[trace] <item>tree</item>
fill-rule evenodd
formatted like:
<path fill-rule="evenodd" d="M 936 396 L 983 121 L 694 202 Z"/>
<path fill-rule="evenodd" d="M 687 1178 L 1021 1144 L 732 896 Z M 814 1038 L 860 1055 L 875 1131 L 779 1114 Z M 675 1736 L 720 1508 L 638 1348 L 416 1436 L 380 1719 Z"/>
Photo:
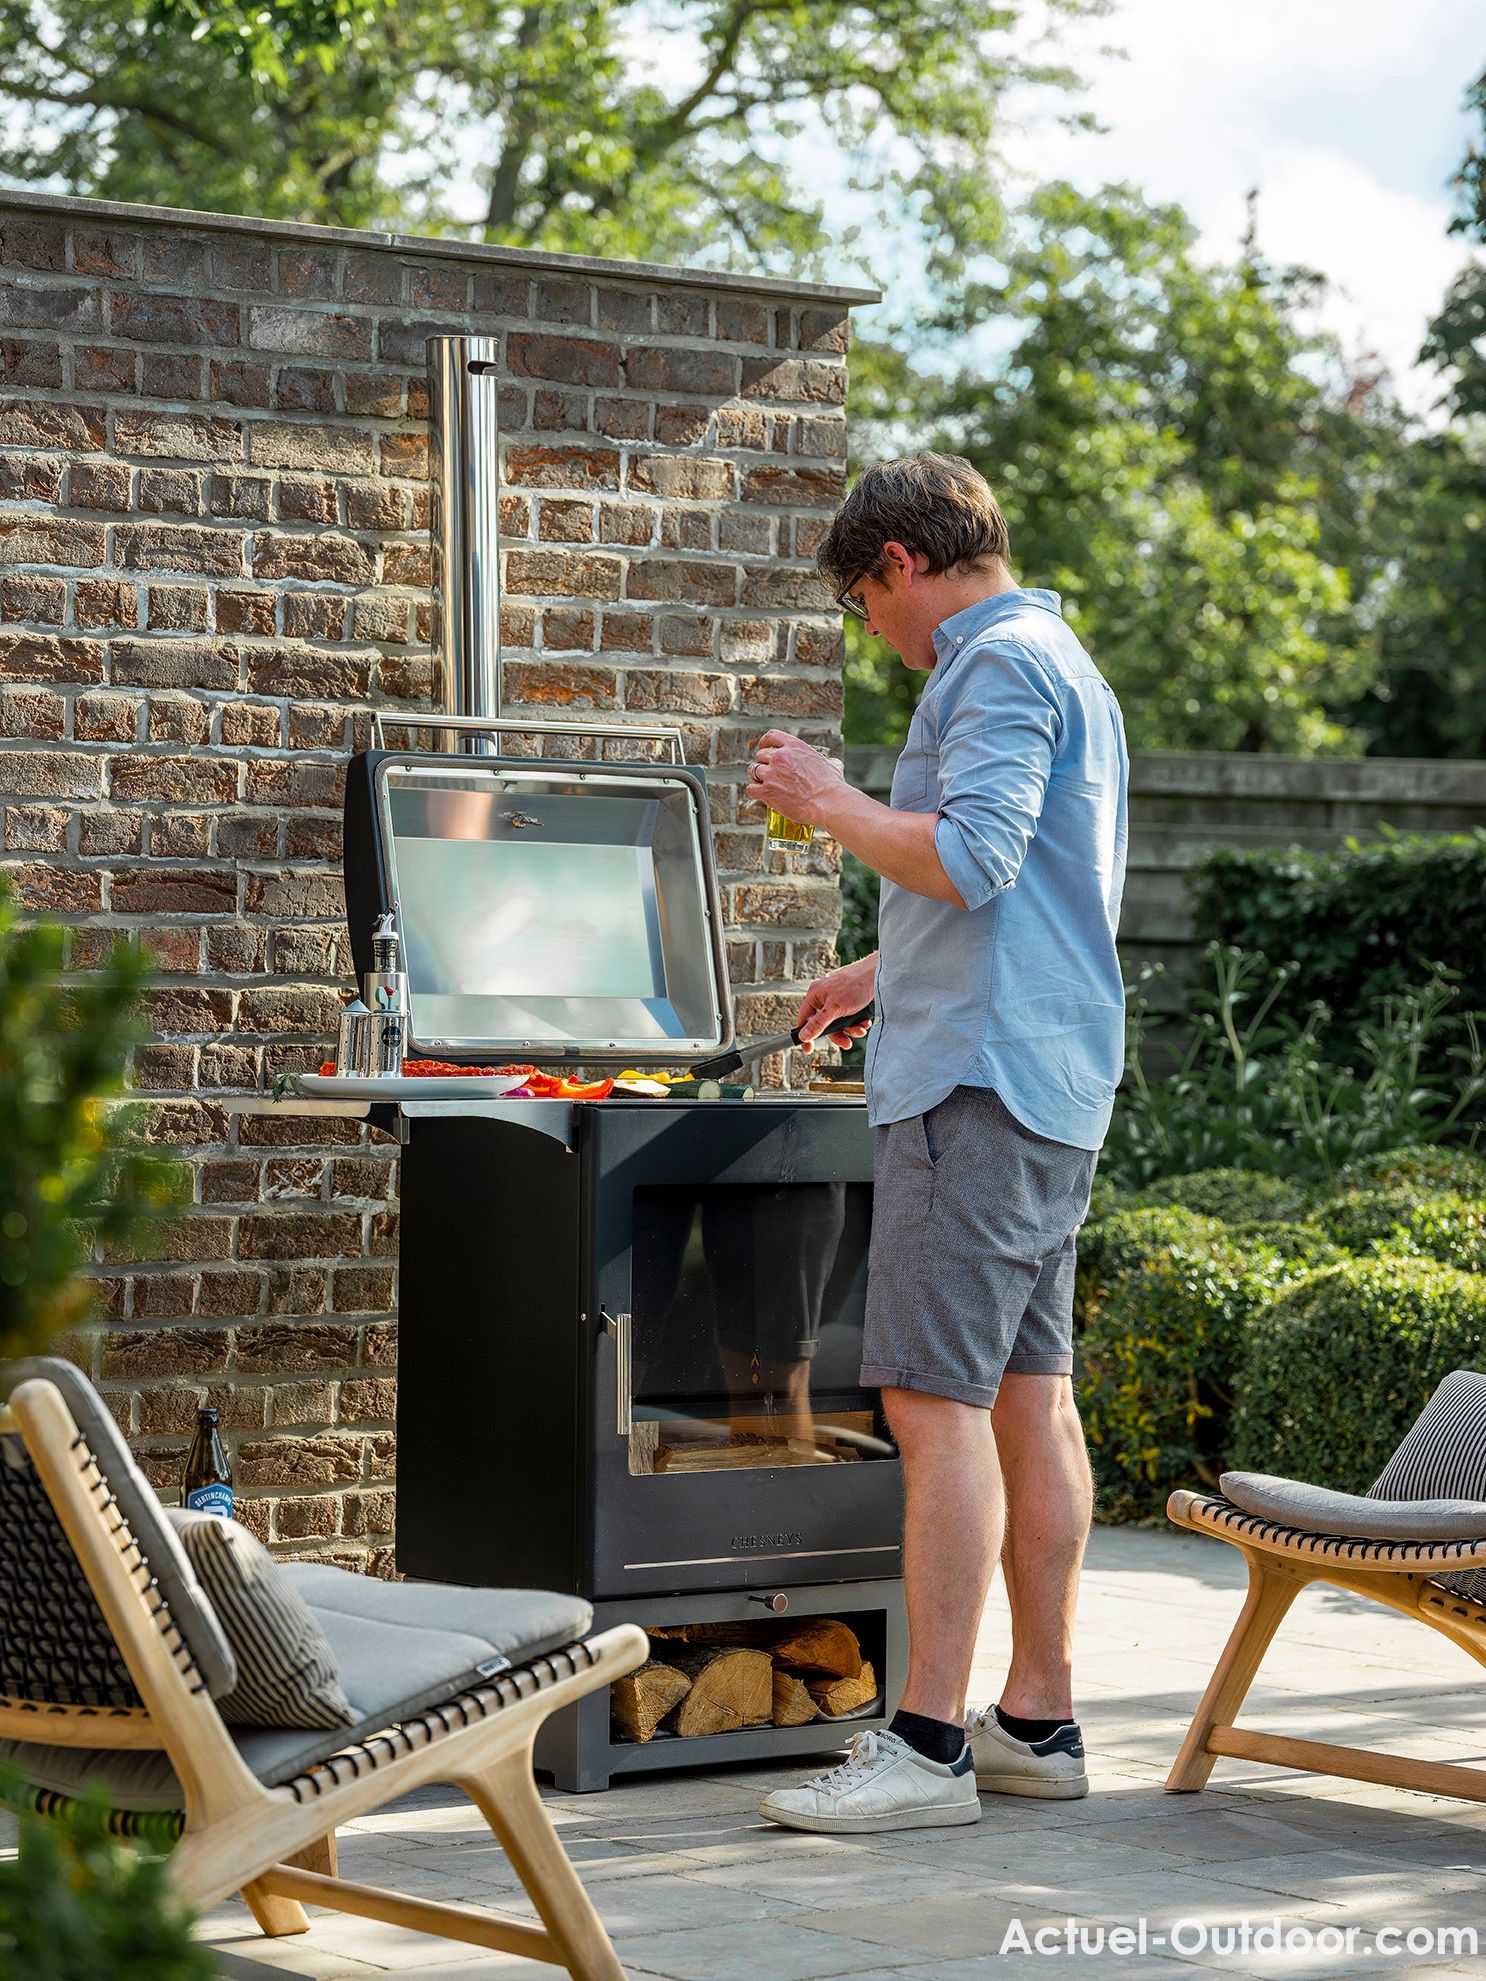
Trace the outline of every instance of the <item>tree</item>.
<path fill-rule="evenodd" d="M 1419 436 L 1409 450 L 1388 506 L 1391 577 L 1378 628 L 1380 671 L 1375 687 L 1352 712 L 1375 755 L 1486 757 L 1486 262 L 1478 251 L 1461 271 L 1429 329 L 1421 359 L 1438 367 L 1444 392 L 1439 406 L 1452 417 L 1445 428 Z M 1451 229 L 1477 244 L 1486 243 L 1486 141 L 1472 143 L 1455 181 L 1464 197 Z M 1469 89 L 1466 100 L 1486 124 L 1485 73 Z"/>
<path fill-rule="evenodd" d="M 994 151 L 1009 87 L 1067 88 L 1072 76 L 1024 22 L 1025 0 L 388 0 L 0 0 L 0 100 L 11 99 L 0 176 L 62 183 L 77 193 L 317 221 L 464 232 L 476 239 L 620 256 L 728 260 L 811 271 L 848 206 L 865 241 L 879 222 L 912 232 L 924 267 L 942 275 L 986 238 L 998 215 Z M 834 182 L 803 183 L 787 140 L 811 134 Z M 1042 0 L 1036 14 L 1057 24 L 1104 11 L 1108 0 Z M 452 192 L 473 153 L 483 197 L 479 210 L 452 212 Z"/>
<path fill-rule="evenodd" d="M 962 307 L 939 322 L 952 351 L 970 336 L 987 357 L 938 377 L 883 356 L 865 378 L 870 443 L 892 449 L 906 432 L 967 455 L 984 471 L 1007 512 L 1018 570 L 1063 594 L 1065 612 L 1121 695 L 1134 748 L 1348 751 L 1362 746 L 1328 711 L 1358 694 L 1372 671 L 1372 640 L 1353 610 L 1374 581 L 1370 519 L 1400 440 L 1401 422 L 1376 383 L 1350 377 L 1333 345 L 1302 327 L 1318 279 L 1265 263 L 1251 240 L 1233 266 L 1211 266 L 1198 255 L 1194 228 L 1178 207 L 1153 206 L 1127 185 L 1087 196 L 1062 183 L 1041 189 L 1011 225 L 996 275 L 966 287 Z M 888 668 L 878 674 L 858 641 L 853 651 L 854 732 L 902 733 L 904 686 Z"/>

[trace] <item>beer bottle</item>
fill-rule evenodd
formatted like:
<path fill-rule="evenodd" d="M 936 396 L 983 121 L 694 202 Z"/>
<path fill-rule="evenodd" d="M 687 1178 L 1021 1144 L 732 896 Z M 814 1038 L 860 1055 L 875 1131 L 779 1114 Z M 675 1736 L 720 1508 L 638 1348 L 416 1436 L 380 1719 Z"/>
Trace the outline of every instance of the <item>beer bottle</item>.
<path fill-rule="evenodd" d="M 184 1463 L 181 1481 L 182 1504 L 185 1508 L 209 1513 L 228 1520 L 233 1515 L 233 1478 L 218 1429 L 219 1414 L 216 1408 L 208 1407 L 198 1410 L 196 1431 Z"/>

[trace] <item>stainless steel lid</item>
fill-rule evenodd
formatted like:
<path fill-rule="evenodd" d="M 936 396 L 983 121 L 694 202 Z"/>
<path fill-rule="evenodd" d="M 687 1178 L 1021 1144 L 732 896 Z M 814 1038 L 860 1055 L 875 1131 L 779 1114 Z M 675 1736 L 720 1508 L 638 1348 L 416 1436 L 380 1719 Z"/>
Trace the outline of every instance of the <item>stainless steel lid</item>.
<path fill-rule="evenodd" d="M 347 893 L 353 932 L 370 903 L 354 883 L 353 808 L 361 805 L 375 852 L 376 904 L 397 912 L 411 1012 L 409 1056 L 464 1059 L 680 1064 L 728 1047 L 732 1031 L 724 943 L 704 778 L 685 764 L 622 763 L 374 749 L 356 763 L 348 789 Z M 561 724 L 480 722 L 485 732 L 594 734 Z M 610 733 L 655 738 L 657 731 L 616 730 Z M 663 733 L 680 759 L 680 735 Z"/>

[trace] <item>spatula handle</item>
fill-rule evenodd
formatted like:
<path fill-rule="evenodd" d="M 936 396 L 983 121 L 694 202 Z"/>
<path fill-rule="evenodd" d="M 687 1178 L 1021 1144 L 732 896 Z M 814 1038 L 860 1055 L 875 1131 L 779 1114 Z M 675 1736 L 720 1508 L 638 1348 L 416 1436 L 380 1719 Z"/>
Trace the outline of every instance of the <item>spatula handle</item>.
<path fill-rule="evenodd" d="M 832 1021 L 817 1037 L 824 1037 L 857 1025 L 870 1023 L 874 1018 L 875 1003 L 870 1001 L 867 1006 L 852 1014 Z M 797 1045 L 801 1043 L 800 1027 L 792 1029 L 791 1036 Z"/>

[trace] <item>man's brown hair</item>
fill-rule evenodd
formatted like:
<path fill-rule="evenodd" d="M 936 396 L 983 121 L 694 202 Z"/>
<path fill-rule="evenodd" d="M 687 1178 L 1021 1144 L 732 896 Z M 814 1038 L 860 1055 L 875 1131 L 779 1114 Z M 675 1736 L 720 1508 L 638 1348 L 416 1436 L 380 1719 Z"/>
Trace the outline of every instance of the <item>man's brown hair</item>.
<path fill-rule="evenodd" d="M 834 591 L 840 591 L 863 575 L 878 577 L 882 570 L 884 545 L 893 540 L 928 558 L 928 571 L 935 574 L 993 557 L 1005 563 L 1010 553 L 1007 525 L 988 483 L 965 458 L 925 452 L 871 465 L 862 472 L 835 517 L 817 555 L 817 566 Z"/>

